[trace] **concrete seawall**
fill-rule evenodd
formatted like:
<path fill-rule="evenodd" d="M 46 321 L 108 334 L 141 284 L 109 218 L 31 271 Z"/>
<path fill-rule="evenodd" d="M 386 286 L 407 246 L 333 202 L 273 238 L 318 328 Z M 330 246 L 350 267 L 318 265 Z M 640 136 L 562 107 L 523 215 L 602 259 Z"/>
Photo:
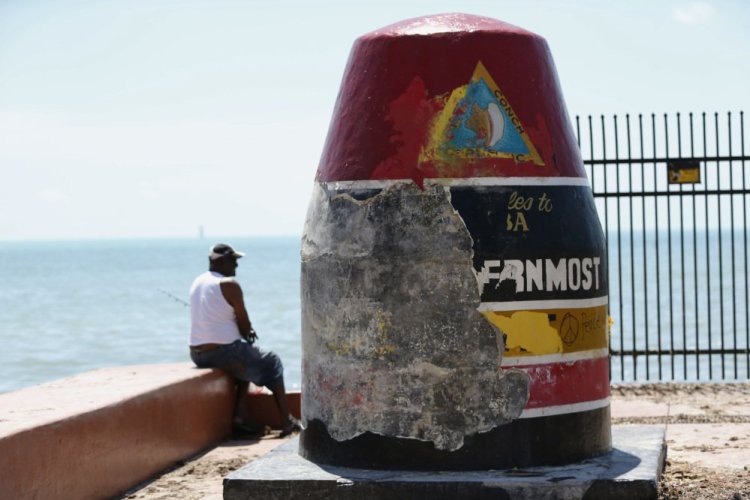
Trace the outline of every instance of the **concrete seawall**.
<path fill-rule="evenodd" d="M 61 499 L 106 498 L 123 492 L 179 461 L 190 457 L 228 436 L 234 389 L 231 378 L 221 371 L 196 369 L 189 363 L 118 367 L 96 370 L 42 385 L 0 395 L 0 498 L 29 499 L 54 498 Z M 276 428 L 280 425 L 271 395 L 260 394 L 249 399 L 249 411 L 260 422 Z M 299 393 L 291 393 L 290 401 L 291 412 L 299 416 Z"/>

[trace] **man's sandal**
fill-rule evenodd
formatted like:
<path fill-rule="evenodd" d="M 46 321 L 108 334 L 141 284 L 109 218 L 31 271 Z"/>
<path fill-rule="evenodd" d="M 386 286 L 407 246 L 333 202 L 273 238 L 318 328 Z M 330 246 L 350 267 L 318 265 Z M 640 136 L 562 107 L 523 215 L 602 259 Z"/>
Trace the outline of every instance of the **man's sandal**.
<path fill-rule="evenodd" d="M 300 433 L 303 428 L 300 422 L 294 418 L 290 417 L 291 422 L 289 426 L 281 431 L 278 438 L 284 438 L 294 433 Z"/>
<path fill-rule="evenodd" d="M 267 433 L 266 426 L 250 422 L 233 422 L 232 427 L 232 437 L 236 439 L 252 439 L 261 437 Z"/>

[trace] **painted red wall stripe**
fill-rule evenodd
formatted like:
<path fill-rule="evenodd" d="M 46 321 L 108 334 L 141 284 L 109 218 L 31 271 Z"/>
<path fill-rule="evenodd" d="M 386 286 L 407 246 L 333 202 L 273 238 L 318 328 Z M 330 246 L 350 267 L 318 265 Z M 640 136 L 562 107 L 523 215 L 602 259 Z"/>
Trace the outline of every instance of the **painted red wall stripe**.
<path fill-rule="evenodd" d="M 598 358 L 579 360 L 579 361 L 515 367 L 526 372 L 530 376 L 529 393 L 529 400 L 526 406 L 527 409 L 570 404 L 604 399 L 609 396 L 609 371 L 608 356 Z"/>

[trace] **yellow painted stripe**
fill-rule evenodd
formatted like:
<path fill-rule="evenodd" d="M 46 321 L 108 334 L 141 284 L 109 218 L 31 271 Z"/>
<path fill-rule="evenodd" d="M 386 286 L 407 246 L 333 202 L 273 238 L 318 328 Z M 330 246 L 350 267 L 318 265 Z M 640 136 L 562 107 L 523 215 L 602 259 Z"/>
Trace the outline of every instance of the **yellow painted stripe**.
<path fill-rule="evenodd" d="M 594 307 L 570 309 L 564 308 L 553 308 L 541 310 L 497 311 L 483 311 L 484 316 L 503 333 L 505 344 L 504 358 L 552 355 L 596 350 L 608 348 L 608 326 L 607 305 Z"/>

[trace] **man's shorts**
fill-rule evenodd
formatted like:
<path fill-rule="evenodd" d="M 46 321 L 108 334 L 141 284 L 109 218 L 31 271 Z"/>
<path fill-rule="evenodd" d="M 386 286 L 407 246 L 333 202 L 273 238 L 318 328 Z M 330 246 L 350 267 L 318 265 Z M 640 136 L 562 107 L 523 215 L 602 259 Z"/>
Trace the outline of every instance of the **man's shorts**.
<path fill-rule="evenodd" d="M 191 358 L 198 368 L 217 368 L 227 371 L 237 379 L 250 382 L 256 385 L 272 388 L 279 382 L 283 380 L 283 367 L 280 359 L 274 352 L 261 350 L 252 344 L 238 340 L 232 343 L 211 350 L 200 352 L 191 352 Z"/>

